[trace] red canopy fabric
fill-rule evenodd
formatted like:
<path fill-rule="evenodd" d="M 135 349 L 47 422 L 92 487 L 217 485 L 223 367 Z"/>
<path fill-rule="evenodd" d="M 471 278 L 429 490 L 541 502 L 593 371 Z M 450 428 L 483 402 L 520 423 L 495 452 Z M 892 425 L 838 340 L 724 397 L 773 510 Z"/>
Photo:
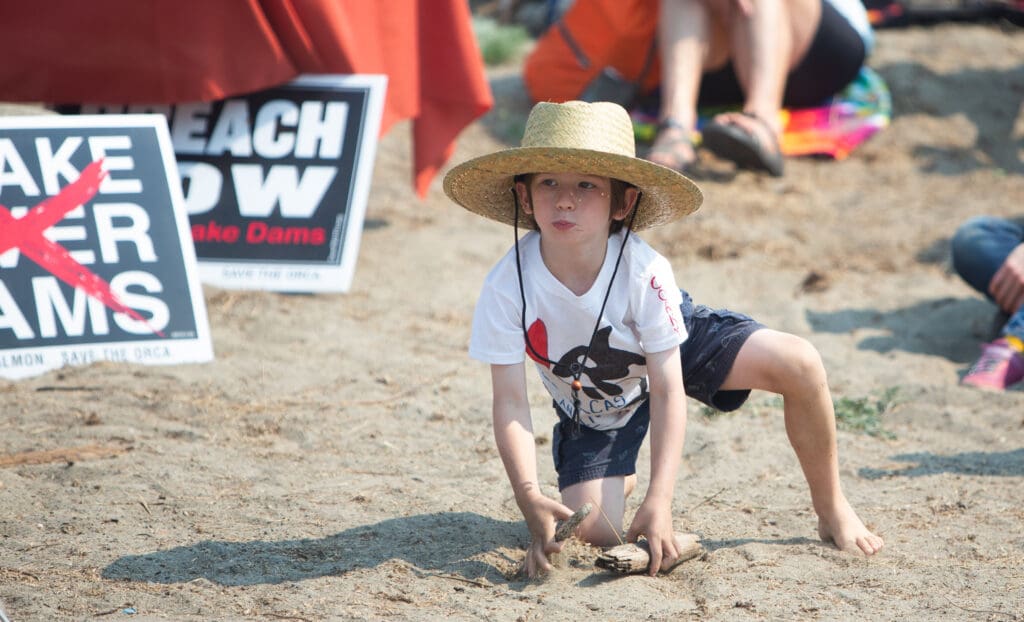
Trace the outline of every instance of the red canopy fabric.
<path fill-rule="evenodd" d="M 382 136 L 399 120 L 413 119 L 414 187 L 423 198 L 433 178 L 452 154 L 455 139 L 462 129 L 494 105 L 473 31 L 467 0 L 261 0 L 142 2 L 135 0 L 59 0 L 44 2 L 5 2 L 0 11 L 3 59 L 0 65 L 0 100 L 59 104 L 174 103 L 215 100 L 279 85 L 303 73 L 386 74 L 389 78 L 381 129 Z"/>

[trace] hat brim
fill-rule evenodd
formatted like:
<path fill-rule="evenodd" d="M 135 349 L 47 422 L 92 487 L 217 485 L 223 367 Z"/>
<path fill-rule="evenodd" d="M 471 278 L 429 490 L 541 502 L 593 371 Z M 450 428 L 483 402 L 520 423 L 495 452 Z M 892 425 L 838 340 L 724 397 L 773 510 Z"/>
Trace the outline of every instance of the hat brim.
<path fill-rule="evenodd" d="M 584 149 L 541 147 L 520 147 L 500 151 L 469 160 L 451 169 L 444 178 L 444 191 L 452 200 L 469 211 L 506 224 L 514 224 L 514 201 L 512 192 L 515 176 L 522 174 L 575 172 L 622 180 L 639 188 L 642 194 L 632 229 L 638 231 L 667 223 L 696 211 L 703 200 L 702 192 L 691 180 L 674 170 L 640 158 Z M 537 228 L 531 217 L 520 213 L 519 226 L 525 228 Z"/>

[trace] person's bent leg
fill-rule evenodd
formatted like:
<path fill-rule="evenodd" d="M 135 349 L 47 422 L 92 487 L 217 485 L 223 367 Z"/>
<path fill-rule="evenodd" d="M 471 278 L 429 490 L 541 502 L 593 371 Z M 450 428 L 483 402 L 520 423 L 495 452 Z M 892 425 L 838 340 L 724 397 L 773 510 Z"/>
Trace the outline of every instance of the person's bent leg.
<path fill-rule="evenodd" d="M 728 47 L 723 18 L 710 8 L 716 4 L 705 0 L 661 0 L 657 34 L 661 65 L 659 124 L 658 133 L 647 156 L 653 162 L 684 172 L 696 161 L 693 139 L 697 124 L 697 105 L 702 74 L 706 68 L 724 66 L 728 59 Z"/>
<path fill-rule="evenodd" d="M 626 477 L 611 477 L 585 481 L 568 487 L 562 490 L 562 502 L 570 508 L 578 508 L 587 503 L 592 503 L 593 510 L 581 524 L 577 534 L 582 540 L 596 546 L 604 547 L 622 544 L 623 522 L 626 492 Z"/>
<path fill-rule="evenodd" d="M 559 421 L 553 428 L 552 451 L 563 503 L 574 510 L 586 503 L 594 504 L 593 511 L 582 523 L 577 533 L 584 540 L 599 547 L 621 544 L 625 499 L 636 485 L 636 461 L 649 427 L 649 405 L 644 401 L 620 428 L 599 430 L 576 424 L 565 413 L 559 412 Z"/>
<path fill-rule="evenodd" d="M 692 131 L 697 127 L 697 104 L 701 79 L 703 71 L 724 66 L 728 60 L 729 53 L 723 15 L 719 9 L 719 3 L 705 0 L 661 0 L 657 34 L 661 64 L 661 81 L 660 120 L 672 119 Z"/>
<path fill-rule="evenodd" d="M 728 24 L 732 70 L 742 92 L 741 112 L 728 112 L 717 115 L 704 131 L 706 147 L 718 156 L 735 161 L 742 168 L 763 169 L 776 176 L 782 175 L 783 164 L 779 146 L 782 129 L 780 115 L 789 74 L 799 65 L 815 38 L 821 18 L 822 0 L 731 0 L 738 6 L 730 13 Z"/>
<path fill-rule="evenodd" d="M 743 104 L 743 110 L 769 122 L 777 136 L 779 131 L 778 114 L 782 104 L 787 75 L 801 60 L 809 47 L 819 23 L 821 11 L 821 0 L 749 0 L 749 9 L 733 11 L 730 26 L 731 57 L 737 76 L 746 98 Z"/>
<path fill-rule="evenodd" d="M 786 433 L 799 461 L 810 491 L 813 506 L 819 518 L 818 531 L 823 541 L 831 541 L 842 550 L 851 552 L 860 551 L 869 556 L 883 548 L 883 540 L 867 528 L 854 511 L 842 491 L 839 476 L 835 415 L 824 366 L 816 349 L 803 338 L 769 329 L 761 329 L 752 334 L 743 345 L 722 388 L 726 390 L 757 389 L 774 392 L 783 396 Z"/>

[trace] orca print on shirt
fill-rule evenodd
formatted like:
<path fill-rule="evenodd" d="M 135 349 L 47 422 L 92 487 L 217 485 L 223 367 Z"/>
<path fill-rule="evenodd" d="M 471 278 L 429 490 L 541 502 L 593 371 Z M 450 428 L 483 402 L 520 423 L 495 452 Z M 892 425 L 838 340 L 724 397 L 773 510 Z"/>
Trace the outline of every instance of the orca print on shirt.
<path fill-rule="evenodd" d="M 589 355 L 587 355 L 587 345 L 579 345 L 570 349 L 552 366 L 548 357 L 546 327 L 542 320 L 536 319 L 527 331 L 528 342 L 525 353 L 534 361 L 549 368 L 557 376 L 571 380 L 572 376 L 571 369 L 572 364 L 578 362 L 583 365 L 581 380 L 583 385 L 582 390 L 590 399 L 599 399 L 622 394 L 622 387 L 615 382 L 630 377 L 630 369 L 632 365 L 644 366 L 647 362 L 644 356 L 630 351 L 612 348 L 608 340 L 613 327 L 608 326 L 599 330 L 594 336 Z M 644 377 L 641 381 L 641 392 L 639 400 L 647 399 L 647 381 Z M 582 381 L 583 376 L 587 378 L 589 382 Z"/>

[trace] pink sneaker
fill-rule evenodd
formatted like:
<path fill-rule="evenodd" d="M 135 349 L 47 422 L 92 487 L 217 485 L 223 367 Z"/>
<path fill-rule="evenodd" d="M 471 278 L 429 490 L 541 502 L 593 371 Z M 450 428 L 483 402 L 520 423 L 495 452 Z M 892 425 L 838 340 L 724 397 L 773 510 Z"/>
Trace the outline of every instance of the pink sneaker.
<path fill-rule="evenodd" d="M 1002 391 L 1024 379 L 1024 355 L 1019 351 L 1011 346 L 1007 339 L 1001 338 L 982 346 L 982 354 L 962 379 L 961 384 L 974 386 L 980 388 Z"/>

